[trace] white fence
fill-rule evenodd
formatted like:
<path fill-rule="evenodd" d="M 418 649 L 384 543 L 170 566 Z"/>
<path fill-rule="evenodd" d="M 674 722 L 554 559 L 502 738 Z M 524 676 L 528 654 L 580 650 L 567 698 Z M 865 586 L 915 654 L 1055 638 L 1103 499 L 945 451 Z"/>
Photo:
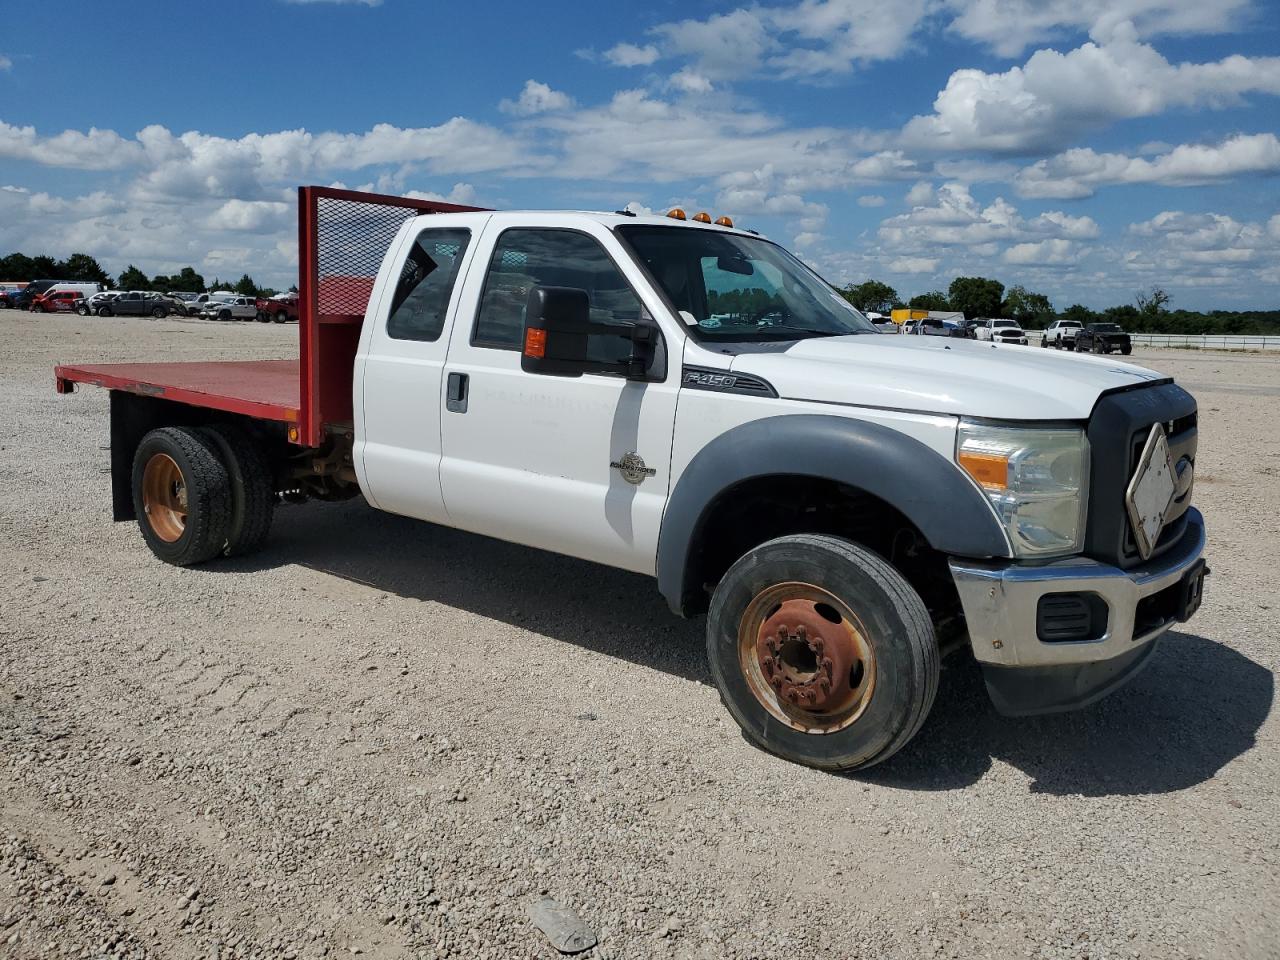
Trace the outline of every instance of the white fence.
<path fill-rule="evenodd" d="M 1242 335 L 1177 335 L 1133 333 L 1130 339 L 1135 346 L 1149 346 L 1169 348 L 1229 350 L 1240 351 L 1280 351 L 1280 336 Z"/>

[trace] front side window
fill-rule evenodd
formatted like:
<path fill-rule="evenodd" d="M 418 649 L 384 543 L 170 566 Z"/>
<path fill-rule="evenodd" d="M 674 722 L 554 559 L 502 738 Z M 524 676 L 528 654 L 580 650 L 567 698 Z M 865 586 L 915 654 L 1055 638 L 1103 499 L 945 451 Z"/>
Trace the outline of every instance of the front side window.
<path fill-rule="evenodd" d="M 396 339 L 432 342 L 438 340 L 444 328 L 449 304 L 460 266 L 470 239 L 470 230 L 456 228 L 427 228 L 419 234 L 401 269 L 387 324 L 387 335 Z"/>
<path fill-rule="evenodd" d="M 622 225 L 616 231 L 640 259 L 697 338 L 712 341 L 773 341 L 877 332 L 874 326 L 823 280 L 779 246 L 764 240 L 715 230 L 681 226 Z"/>
<path fill-rule="evenodd" d="M 512 228 L 500 235 L 489 265 L 473 338 L 474 345 L 518 351 L 522 342 L 526 306 L 531 289 L 538 286 L 565 287 L 586 290 L 592 322 L 637 321 L 643 313 L 641 303 L 608 253 L 593 237 L 572 230 Z M 610 362 L 627 359 L 632 349 L 630 343 L 620 337 L 589 337 L 588 350 L 592 359 Z"/>

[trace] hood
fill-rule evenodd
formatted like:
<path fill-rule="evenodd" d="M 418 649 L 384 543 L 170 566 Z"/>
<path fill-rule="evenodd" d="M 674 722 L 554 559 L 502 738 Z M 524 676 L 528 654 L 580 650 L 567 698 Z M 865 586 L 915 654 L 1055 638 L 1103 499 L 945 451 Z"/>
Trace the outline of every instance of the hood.
<path fill-rule="evenodd" d="M 864 334 L 853 336 L 806 339 L 781 349 L 738 354 L 730 364 L 733 372 L 753 374 L 769 381 L 783 398 L 1005 420 L 1087 420 L 1099 396 L 1106 391 L 1170 379 L 1145 368 L 1107 358 L 1047 351 L 1042 348 L 957 339 Z"/>

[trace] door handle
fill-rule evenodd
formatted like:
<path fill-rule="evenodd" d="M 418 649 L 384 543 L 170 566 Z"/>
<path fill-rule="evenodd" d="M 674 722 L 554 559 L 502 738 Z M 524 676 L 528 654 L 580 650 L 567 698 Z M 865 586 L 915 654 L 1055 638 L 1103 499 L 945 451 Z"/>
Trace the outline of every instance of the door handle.
<path fill-rule="evenodd" d="M 463 413 L 467 412 L 468 389 L 469 383 L 469 375 L 464 373 L 450 372 L 447 379 L 446 409 L 452 412 Z"/>

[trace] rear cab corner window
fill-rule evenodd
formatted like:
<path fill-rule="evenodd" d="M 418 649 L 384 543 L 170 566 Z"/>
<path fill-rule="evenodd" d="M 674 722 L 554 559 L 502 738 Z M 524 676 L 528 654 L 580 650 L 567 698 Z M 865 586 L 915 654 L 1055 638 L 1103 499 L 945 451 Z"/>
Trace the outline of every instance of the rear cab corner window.
<path fill-rule="evenodd" d="M 592 321 L 634 321 L 649 317 L 638 297 L 604 247 L 593 236 L 568 228 L 510 227 L 499 236 L 486 271 L 483 290 L 471 340 L 472 346 L 514 351 L 519 350 L 523 334 L 526 306 L 531 290 L 537 286 L 578 288 L 587 291 Z M 626 359 L 632 348 L 624 338 L 591 336 L 588 348 L 594 360 L 611 361 Z"/>
<path fill-rule="evenodd" d="M 387 321 L 387 335 L 394 339 L 432 342 L 438 340 L 442 334 L 458 272 L 471 238 L 471 230 L 464 228 L 438 228 L 428 227 L 420 232 L 401 266 Z"/>

